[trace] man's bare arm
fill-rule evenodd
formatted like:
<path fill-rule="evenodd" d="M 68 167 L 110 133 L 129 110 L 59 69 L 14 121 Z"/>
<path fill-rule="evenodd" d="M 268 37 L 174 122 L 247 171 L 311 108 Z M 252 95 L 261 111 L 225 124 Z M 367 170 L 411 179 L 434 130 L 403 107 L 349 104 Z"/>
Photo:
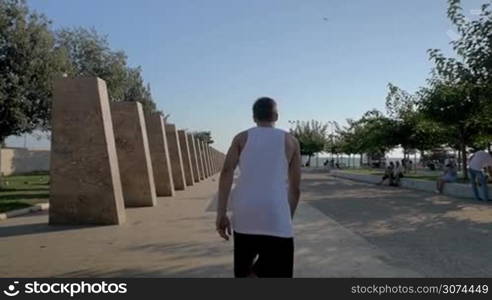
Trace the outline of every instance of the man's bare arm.
<path fill-rule="evenodd" d="M 291 211 L 291 216 L 293 217 L 299 201 L 300 197 L 301 170 L 301 162 L 300 147 L 298 141 L 294 137 L 290 137 L 292 140 L 292 145 L 294 149 L 293 154 L 290 160 L 289 165 L 289 203 Z"/>
<path fill-rule="evenodd" d="M 226 240 L 229 240 L 229 236 L 232 233 L 231 226 L 229 219 L 227 216 L 227 210 L 228 200 L 233 182 L 234 171 L 237 165 L 239 160 L 240 150 L 240 134 L 234 138 L 234 139 L 227 153 L 221 172 L 219 182 L 218 201 L 216 225 L 217 230 L 220 236 Z"/>
<path fill-rule="evenodd" d="M 236 136 L 233 141 L 227 153 L 221 172 L 219 181 L 218 202 L 218 207 L 217 211 L 218 215 L 225 215 L 227 211 L 227 204 L 230 192 L 233 182 L 234 171 L 238 163 L 239 159 L 240 149 L 239 140 Z"/>

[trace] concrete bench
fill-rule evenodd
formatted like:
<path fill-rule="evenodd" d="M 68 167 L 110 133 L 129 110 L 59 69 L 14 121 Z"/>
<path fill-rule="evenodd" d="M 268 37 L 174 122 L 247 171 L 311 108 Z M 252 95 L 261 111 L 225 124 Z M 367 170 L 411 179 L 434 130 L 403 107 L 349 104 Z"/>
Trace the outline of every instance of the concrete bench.
<path fill-rule="evenodd" d="M 471 186 L 469 184 L 451 183 L 447 183 L 444 188 L 443 194 L 454 197 L 467 198 L 474 198 Z M 400 182 L 400 186 L 404 188 L 413 189 L 421 191 L 430 192 L 434 192 L 436 189 L 436 181 L 421 180 L 417 179 L 402 178 Z M 330 174 L 336 177 L 357 181 L 375 184 L 381 182 L 381 176 L 366 174 L 360 174 L 352 173 L 345 171 L 332 170 Z M 492 190 L 489 185 L 489 195 L 492 195 Z"/>

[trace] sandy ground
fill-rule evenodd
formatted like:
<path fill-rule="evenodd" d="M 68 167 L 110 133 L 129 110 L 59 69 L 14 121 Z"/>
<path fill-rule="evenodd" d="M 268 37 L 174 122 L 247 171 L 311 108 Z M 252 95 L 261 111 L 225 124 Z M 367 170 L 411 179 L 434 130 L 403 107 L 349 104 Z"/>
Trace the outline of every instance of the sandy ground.
<path fill-rule="evenodd" d="M 295 277 L 410 277 L 433 276 L 490 276 L 492 272 L 492 257 L 490 233 L 492 218 L 492 206 L 407 190 L 379 187 L 332 178 L 324 173 L 309 172 L 303 175 L 303 192 L 302 201 L 295 219 L 296 244 Z M 133 208 L 127 210 L 127 222 L 120 226 L 48 226 L 46 212 L 0 222 L 0 277 L 232 277 L 232 242 L 222 241 L 215 232 L 214 212 L 217 175 L 169 198 L 160 198 L 157 206 L 152 208 Z"/>

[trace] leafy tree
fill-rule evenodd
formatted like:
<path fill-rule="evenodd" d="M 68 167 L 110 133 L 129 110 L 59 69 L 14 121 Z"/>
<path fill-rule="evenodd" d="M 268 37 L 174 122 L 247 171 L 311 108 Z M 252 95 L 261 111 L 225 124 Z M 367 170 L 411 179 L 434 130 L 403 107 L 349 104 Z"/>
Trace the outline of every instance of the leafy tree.
<path fill-rule="evenodd" d="M 353 120 L 348 119 L 347 122 L 350 125 L 340 129 L 337 133 L 337 145 L 334 147 L 342 153 L 349 155 L 349 165 L 350 163 L 350 158 L 352 154 L 358 154 L 358 146 L 356 134 Z"/>
<path fill-rule="evenodd" d="M 338 139 L 337 145 L 341 152 L 351 155 L 352 154 L 359 154 L 359 165 L 363 165 L 363 156 L 367 149 L 365 144 L 366 132 L 367 128 L 364 128 L 364 123 L 358 120 L 347 119 L 347 126 L 337 131 Z"/>
<path fill-rule="evenodd" d="M 109 96 L 111 100 L 116 101 L 123 99 L 125 91 L 125 81 L 127 74 L 126 60 L 127 58 L 123 51 L 115 51 L 111 50 L 106 37 L 100 35 L 93 29 L 89 30 L 81 27 L 71 29 L 65 28 L 56 32 L 56 37 L 58 46 L 66 51 L 69 58 L 70 64 L 66 71 L 69 77 L 82 76 L 96 76 L 101 78 L 106 81 Z"/>
<path fill-rule="evenodd" d="M 427 96 L 423 98 L 421 102 L 422 112 L 430 119 L 445 127 L 449 131 L 447 135 L 449 139 L 448 144 L 458 148 L 461 152 L 462 166 L 462 171 L 467 179 L 467 159 L 466 150 L 476 138 L 480 132 L 480 125 L 474 117 L 480 113 L 480 105 L 468 96 L 467 85 L 460 85 L 441 82 L 434 82 L 432 89 L 429 89 Z"/>
<path fill-rule="evenodd" d="M 157 110 L 155 102 L 153 100 L 150 88 L 150 84 L 145 85 L 144 81 L 141 74 L 141 67 L 135 68 L 127 68 L 126 74 L 123 98 L 121 99 L 124 101 L 138 101 L 142 103 L 144 110 L 151 112 L 155 112 Z"/>
<path fill-rule="evenodd" d="M 204 142 L 208 144 L 213 144 L 214 142 L 211 135 L 211 131 L 199 131 L 201 132 L 196 132 L 194 133 L 195 137 Z"/>
<path fill-rule="evenodd" d="M 295 121 L 295 126 L 289 130 L 291 134 L 298 139 L 300 146 L 300 150 L 302 155 L 308 155 L 308 160 L 307 164 L 310 165 L 311 161 L 311 157 L 316 153 L 323 151 L 327 142 L 327 133 L 328 125 L 314 120 L 309 121 Z"/>
<path fill-rule="evenodd" d="M 452 44 L 457 57 L 445 57 L 440 50 L 434 49 L 429 50 L 430 56 L 435 63 L 434 77 L 430 81 L 430 91 L 422 102 L 423 109 L 428 117 L 452 129 L 452 135 L 461 152 L 463 173 L 467 179 L 466 164 L 466 149 L 478 141 L 484 136 L 490 136 L 492 129 L 490 96 L 492 91 L 492 75 L 490 71 L 492 67 L 492 12 L 489 4 L 483 4 L 479 16 L 476 20 L 467 20 L 463 13 L 460 0 L 449 0 L 448 16 L 456 28 L 459 36 Z"/>
<path fill-rule="evenodd" d="M 398 138 L 396 134 L 397 130 L 397 123 L 393 120 L 385 116 L 379 110 L 372 110 L 367 112 L 366 112 L 358 122 L 361 127 L 360 137 L 361 149 L 364 149 L 366 153 L 378 153 L 383 154 L 392 149 L 399 144 Z"/>
<path fill-rule="evenodd" d="M 416 148 L 423 154 L 424 151 L 440 146 L 446 142 L 446 130 L 431 120 L 425 117 L 419 107 L 420 101 L 425 89 L 422 89 L 415 94 L 411 94 L 390 83 L 388 86 L 389 90 L 386 100 L 386 108 L 390 117 L 395 121 L 395 139 L 403 149 L 405 157 Z"/>
<path fill-rule="evenodd" d="M 39 128 L 46 128 L 49 121 L 53 82 L 56 77 L 61 75 L 61 71 L 66 61 L 62 52 L 57 48 L 50 28 L 50 22 L 42 15 L 29 11 L 24 0 L 2 0 L 0 4 L 0 132 L 0 144 L 7 137 L 11 135 L 18 135 Z"/>
<path fill-rule="evenodd" d="M 56 32 L 57 45 L 66 52 L 70 62 L 66 72 L 69 76 L 96 76 L 101 78 L 106 81 L 110 100 L 115 101 L 140 101 L 146 111 L 152 112 L 156 111 L 156 106 L 151 96 L 150 86 L 145 84 L 142 76 L 140 67 L 134 68 L 127 67 L 127 55 L 122 51 L 115 51 L 111 49 L 106 36 L 99 35 L 94 29 L 87 29 L 80 27 L 71 29 L 65 28 Z"/>

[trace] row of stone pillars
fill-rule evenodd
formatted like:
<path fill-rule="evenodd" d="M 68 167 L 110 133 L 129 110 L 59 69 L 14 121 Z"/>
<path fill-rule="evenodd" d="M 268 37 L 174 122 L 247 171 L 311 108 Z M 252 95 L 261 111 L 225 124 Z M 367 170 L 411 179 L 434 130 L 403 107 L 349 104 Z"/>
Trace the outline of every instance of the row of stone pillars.
<path fill-rule="evenodd" d="M 144 113 L 140 102 L 109 102 L 105 82 L 98 78 L 62 78 L 55 83 L 52 113 L 52 136 L 49 223 L 54 224 L 121 224 L 125 219 L 125 207 L 153 206 L 157 204 L 156 198 L 162 196 L 173 196 L 177 190 L 183 190 L 217 173 L 223 164 L 224 154 L 210 146 L 184 130 L 178 130 L 174 124 L 167 123 L 159 113 Z"/>

